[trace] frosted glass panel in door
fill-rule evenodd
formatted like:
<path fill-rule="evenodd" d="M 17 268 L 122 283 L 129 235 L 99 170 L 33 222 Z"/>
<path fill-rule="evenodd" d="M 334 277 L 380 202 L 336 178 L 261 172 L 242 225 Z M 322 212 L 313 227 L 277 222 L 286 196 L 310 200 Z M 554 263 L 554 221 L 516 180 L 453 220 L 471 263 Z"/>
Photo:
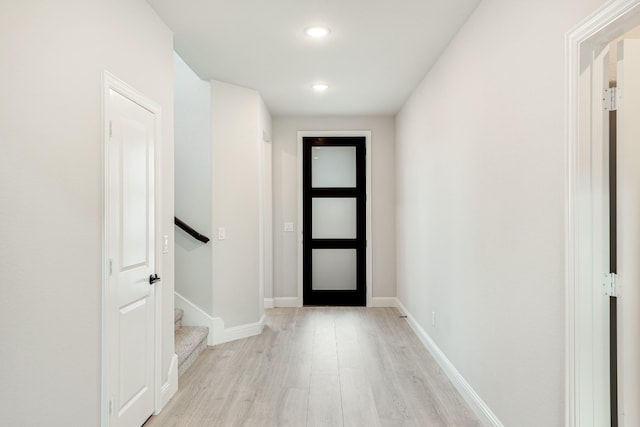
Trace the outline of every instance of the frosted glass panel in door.
<path fill-rule="evenodd" d="M 338 238 L 351 239 L 356 238 L 356 198 L 319 198 L 317 197 L 312 199 L 312 238 L 316 239 L 323 238 Z"/>
<path fill-rule="evenodd" d="M 312 290 L 356 290 L 357 270 L 357 258 L 356 249 L 312 249 Z"/>
<path fill-rule="evenodd" d="M 356 187 L 356 147 L 320 147 L 316 146 L 312 148 L 312 188 L 333 188 L 337 187 L 342 188 L 351 188 Z"/>

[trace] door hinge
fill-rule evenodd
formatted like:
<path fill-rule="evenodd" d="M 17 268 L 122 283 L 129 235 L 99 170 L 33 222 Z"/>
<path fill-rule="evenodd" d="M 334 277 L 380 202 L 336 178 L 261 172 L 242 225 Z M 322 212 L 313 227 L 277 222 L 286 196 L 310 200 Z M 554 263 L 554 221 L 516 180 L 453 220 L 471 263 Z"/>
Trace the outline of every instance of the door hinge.
<path fill-rule="evenodd" d="M 619 91 L 615 86 L 610 88 L 604 89 L 603 98 L 604 111 L 616 111 L 618 106 L 619 95 Z"/>
<path fill-rule="evenodd" d="M 603 295 L 613 297 L 617 296 L 616 281 L 616 273 L 609 273 L 604 276 L 603 291 Z"/>
<path fill-rule="evenodd" d="M 110 277 L 112 275 L 113 267 L 113 262 L 111 258 L 109 261 L 109 273 Z"/>
<path fill-rule="evenodd" d="M 109 138 L 111 138 L 113 133 L 113 123 L 110 119 L 109 124 Z"/>
<path fill-rule="evenodd" d="M 109 399 L 108 404 L 108 415 L 111 416 L 113 415 L 113 399 Z"/>

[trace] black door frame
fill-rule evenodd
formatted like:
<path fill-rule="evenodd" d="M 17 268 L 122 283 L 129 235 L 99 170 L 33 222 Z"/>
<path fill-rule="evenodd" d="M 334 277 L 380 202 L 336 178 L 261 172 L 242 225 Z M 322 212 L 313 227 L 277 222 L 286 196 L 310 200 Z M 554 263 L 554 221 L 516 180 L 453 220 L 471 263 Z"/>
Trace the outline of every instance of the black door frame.
<path fill-rule="evenodd" d="M 371 260 L 372 256 L 371 225 L 371 208 L 369 195 L 371 190 L 371 160 L 368 154 L 370 149 L 371 131 L 298 131 L 298 173 L 299 193 L 298 209 L 299 235 L 298 258 L 298 296 L 299 306 L 306 305 L 356 305 L 365 306 L 371 304 Z M 363 214 L 362 229 L 358 231 L 358 238 L 362 237 L 362 246 L 358 251 L 358 256 L 363 261 L 358 263 L 358 280 L 364 284 L 358 291 L 359 295 L 356 299 L 347 297 L 343 302 L 338 302 L 328 297 L 310 301 L 304 296 L 308 294 L 304 288 L 304 260 L 305 254 L 304 235 L 310 235 L 310 220 L 305 221 L 303 214 L 303 196 L 304 146 L 303 139 L 308 138 L 343 138 L 347 140 L 354 137 L 360 139 L 363 155 L 363 159 L 359 167 L 363 168 L 364 180 L 358 184 L 358 188 L 363 187 L 363 201 L 358 203 L 358 208 Z M 345 291 L 321 291 L 325 293 L 339 292 L 344 294 Z M 309 227 L 309 231 L 304 232 L 305 227 Z M 320 248 L 325 244 L 320 241 Z M 306 283 L 311 283 L 308 278 Z"/>

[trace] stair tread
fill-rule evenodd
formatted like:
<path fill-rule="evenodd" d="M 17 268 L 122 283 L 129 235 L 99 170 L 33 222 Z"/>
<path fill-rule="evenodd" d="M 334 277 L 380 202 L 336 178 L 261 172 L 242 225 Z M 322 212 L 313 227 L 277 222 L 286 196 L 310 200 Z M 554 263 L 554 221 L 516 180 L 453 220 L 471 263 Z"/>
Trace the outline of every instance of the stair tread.
<path fill-rule="evenodd" d="M 183 326 L 175 331 L 175 350 L 180 362 L 184 361 L 198 346 L 201 342 L 207 338 L 209 331 L 208 327 L 188 326 Z"/>

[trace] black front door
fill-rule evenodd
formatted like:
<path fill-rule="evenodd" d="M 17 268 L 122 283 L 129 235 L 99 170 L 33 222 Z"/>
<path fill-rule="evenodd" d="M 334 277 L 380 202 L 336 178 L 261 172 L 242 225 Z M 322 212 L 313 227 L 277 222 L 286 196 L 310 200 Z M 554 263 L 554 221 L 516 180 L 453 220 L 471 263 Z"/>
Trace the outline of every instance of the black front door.
<path fill-rule="evenodd" d="M 365 137 L 303 137 L 303 305 L 339 305 L 366 306 L 366 210 Z"/>

